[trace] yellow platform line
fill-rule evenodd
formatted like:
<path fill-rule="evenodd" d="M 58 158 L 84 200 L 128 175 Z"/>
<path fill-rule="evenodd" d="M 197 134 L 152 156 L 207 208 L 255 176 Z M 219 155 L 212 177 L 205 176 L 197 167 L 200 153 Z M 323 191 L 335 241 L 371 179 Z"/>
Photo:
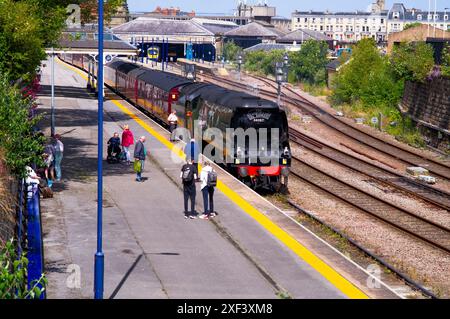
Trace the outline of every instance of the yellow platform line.
<path fill-rule="evenodd" d="M 225 184 L 218 180 L 217 188 L 226 196 L 246 213 L 254 219 L 270 233 L 285 245 L 298 256 L 318 272 L 340 291 L 348 297 L 352 299 L 368 299 L 367 295 L 309 250 L 271 220 Z M 117 100 L 111 101 L 122 111 L 135 121 L 161 143 L 178 156 L 183 159 L 185 158 L 184 152 L 180 149 L 176 147 L 160 134 L 137 116 Z M 86 75 L 79 69 L 64 63 L 69 68 L 73 70 L 86 80 Z"/>

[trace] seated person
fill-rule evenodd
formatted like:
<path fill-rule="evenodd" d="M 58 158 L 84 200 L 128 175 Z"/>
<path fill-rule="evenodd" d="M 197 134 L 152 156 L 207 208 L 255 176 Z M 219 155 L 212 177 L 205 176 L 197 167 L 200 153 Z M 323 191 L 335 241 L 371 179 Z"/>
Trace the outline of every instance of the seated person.
<path fill-rule="evenodd" d="M 121 144 L 120 140 L 119 133 L 114 133 L 114 136 L 110 138 L 110 139 L 108 142 L 108 151 L 107 149 L 108 154 L 108 158 L 114 157 L 118 158 L 121 152 L 121 149 L 120 144 Z"/>

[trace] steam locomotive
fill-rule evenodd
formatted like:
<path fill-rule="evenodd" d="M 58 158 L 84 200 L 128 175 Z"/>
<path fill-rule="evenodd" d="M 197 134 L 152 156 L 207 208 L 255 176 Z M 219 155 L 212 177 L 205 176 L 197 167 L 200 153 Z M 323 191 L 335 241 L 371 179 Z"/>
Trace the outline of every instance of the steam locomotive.
<path fill-rule="evenodd" d="M 216 85 L 196 82 L 174 74 L 150 69 L 122 60 L 117 59 L 105 65 L 104 80 L 107 86 L 157 120 L 168 125 L 167 116 L 176 109 L 180 125 L 189 136 L 181 136 L 184 140 L 201 135 L 203 155 L 208 150 L 213 150 L 207 154 L 219 165 L 220 164 L 246 184 L 255 189 L 263 188 L 279 191 L 287 186 L 291 162 L 291 151 L 289 143 L 288 125 L 286 113 L 276 103 L 242 92 L 230 90 Z M 95 63 L 89 63 L 86 56 L 65 54 L 60 56 L 61 59 L 96 75 Z"/>

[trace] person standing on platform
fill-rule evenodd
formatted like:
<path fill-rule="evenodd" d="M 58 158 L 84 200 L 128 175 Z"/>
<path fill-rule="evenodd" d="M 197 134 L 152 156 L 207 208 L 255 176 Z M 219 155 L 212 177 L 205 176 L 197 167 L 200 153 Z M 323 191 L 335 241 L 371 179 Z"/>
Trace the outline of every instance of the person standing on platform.
<path fill-rule="evenodd" d="M 123 129 L 122 138 L 122 143 L 123 151 L 124 151 L 126 155 L 126 159 L 128 166 L 131 162 L 131 157 L 130 150 L 130 146 L 134 144 L 134 137 L 132 131 L 130 130 L 128 125 L 124 125 Z"/>
<path fill-rule="evenodd" d="M 47 182 L 48 187 L 51 188 L 55 179 L 54 173 L 55 163 L 55 156 L 56 150 L 54 145 L 51 141 L 45 146 L 44 151 L 44 155 L 45 171 L 45 175 Z"/>
<path fill-rule="evenodd" d="M 169 126 L 169 130 L 171 134 L 170 137 L 170 141 L 172 142 L 176 140 L 174 136 L 174 133 L 177 128 L 178 122 L 178 118 L 174 109 L 171 114 L 168 117 Z"/>
<path fill-rule="evenodd" d="M 55 136 L 55 144 L 54 142 L 55 148 L 55 165 L 56 181 L 61 181 L 62 174 L 61 167 L 61 163 L 63 158 L 64 146 L 64 145 L 61 140 L 61 135 L 57 134 Z"/>
<path fill-rule="evenodd" d="M 201 219 L 208 219 L 217 215 L 214 210 L 214 191 L 217 184 L 217 173 L 213 169 L 210 163 L 206 161 L 202 169 L 200 178 L 201 182 L 201 189 L 203 197 L 204 209 L 203 215 L 200 216 Z"/>
<path fill-rule="evenodd" d="M 146 140 L 146 136 L 141 136 L 139 140 L 137 141 L 134 152 L 134 156 L 135 160 L 134 165 L 134 169 L 137 175 L 136 177 L 136 181 L 138 182 L 142 182 L 143 178 L 142 177 L 142 173 L 144 169 L 147 152 L 144 144 Z"/>
<path fill-rule="evenodd" d="M 184 152 L 186 156 L 186 160 L 192 160 L 195 167 L 195 172 L 198 178 L 199 176 L 198 172 L 199 154 L 200 154 L 198 144 L 195 139 L 196 138 L 192 138 L 190 142 L 186 144 L 185 149 L 184 147 Z"/>
<path fill-rule="evenodd" d="M 193 161 L 189 159 L 186 164 L 182 166 L 180 177 L 182 180 L 183 185 L 184 205 L 184 212 L 185 218 L 195 219 L 196 217 L 195 205 L 196 193 L 196 189 L 195 180 L 198 178 L 195 172 L 195 168 L 193 164 Z M 191 212 L 188 211 L 188 206 L 189 198 L 191 201 Z"/>

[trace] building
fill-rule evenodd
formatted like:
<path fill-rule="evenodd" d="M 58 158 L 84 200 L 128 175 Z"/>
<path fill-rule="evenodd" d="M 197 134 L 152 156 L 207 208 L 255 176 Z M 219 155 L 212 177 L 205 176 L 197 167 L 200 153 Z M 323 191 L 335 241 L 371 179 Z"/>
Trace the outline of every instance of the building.
<path fill-rule="evenodd" d="M 446 31 L 424 24 L 422 24 L 417 26 L 398 32 L 391 34 L 388 40 L 387 52 L 391 53 L 394 47 L 402 42 L 431 42 L 432 38 L 437 39 L 450 40 L 450 30 Z"/>
<path fill-rule="evenodd" d="M 235 15 L 238 17 L 244 17 L 252 19 L 254 21 L 261 21 L 271 23 L 271 19 L 276 16 L 276 7 L 269 6 L 266 4 L 260 4 L 252 5 L 248 4 L 244 1 L 240 0 L 238 4 Z"/>
<path fill-rule="evenodd" d="M 225 42 L 232 41 L 239 46 L 245 49 L 256 45 L 262 43 L 276 43 L 277 39 L 280 38 L 287 33 L 276 28 L 272 25 L 268 23 L 260 22 L 253 22 L 248 24 L 229 31 L 224 34 Z"/>
<path fill-rule="evenodd" d="M 297 44 L 301 44 L 308 40 L 324 41 L 328 43 L 330 50 L 333 46 L 333 39 L 320 32 L 306 29 L 300 29 L 289 33 L 277 39 L 277 43 L 290 44 L 296 45 Z"/>
<path fill-rule="evenodd" d="M 372 5 L 370 11 L 364 12 L 360 11 L 350 12 L 342 12 L 296 11 L 292 14 L 292 30 L 304 29 L 308 29 L 324 33 L 335 41 L 341 43 L 349 43 L 356 42 L 364 38 L 372 38 L 379 42 L 385 42 L 389 35 L 403 30 L 405 25 L 418 22 L 425 24 L 429 24 L 443 30 L 450 29 L 449 14 L 447 11 L 430 14 L 427 12 L 416 9 L 406 9 L 402 3 L 394 3 L 391 9 L 385 10 L 385 0 L 379 0 Z"/>
<path fill-rule="evenodd" d="M 178 16 L 182 16 L 195 17 L 195 11 L 187 12 L 182 12 L 180 8 L 176 7 L 164 8 L 158 7 L 152 12 L 149 13 L 157 16 L 161 15 L 162 16 L 172 16 L 170 17 Z"/>

